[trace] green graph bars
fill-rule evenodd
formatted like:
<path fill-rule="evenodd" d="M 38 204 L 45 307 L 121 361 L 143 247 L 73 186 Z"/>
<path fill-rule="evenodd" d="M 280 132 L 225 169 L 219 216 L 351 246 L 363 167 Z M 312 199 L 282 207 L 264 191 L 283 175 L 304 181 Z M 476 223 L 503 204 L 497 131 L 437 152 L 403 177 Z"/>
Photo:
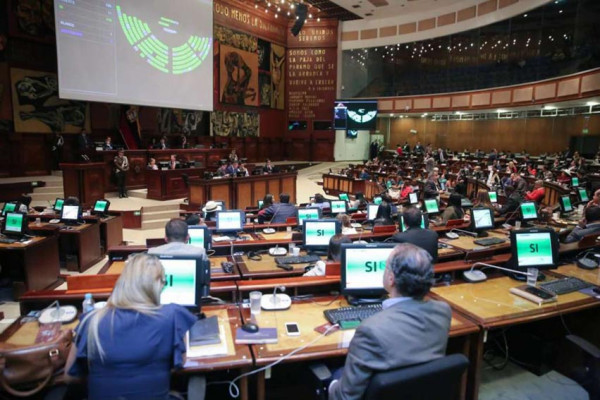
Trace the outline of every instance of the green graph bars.
<path fill-rule="evenodd" d="M 210 51 L 212 39 L 208 37 L 191 36 L 184 44 L 171 49 L 153 34 L 147 23 L 144 22 L 123 12 L 119 6 L 116 7 L 121 28 L 130 45 L 139 53 L 140 57 L 146 59 L 148 64 L 160 71 L 177 75 L 193 71 L 201 65 L 208 55 Z M 162 26 L 168 27 L 172 24 L 179 24 L 175 21 L 162 17 L 158 23 Z"/>

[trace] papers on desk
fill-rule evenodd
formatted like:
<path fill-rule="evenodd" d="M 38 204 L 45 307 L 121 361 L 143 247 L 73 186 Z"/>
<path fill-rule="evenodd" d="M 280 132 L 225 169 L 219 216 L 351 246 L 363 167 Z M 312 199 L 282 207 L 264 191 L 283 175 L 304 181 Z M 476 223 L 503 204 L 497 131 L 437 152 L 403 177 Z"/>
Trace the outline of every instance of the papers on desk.
<path fill-rule="evenodd" d="M 189 336 L 189 332 L 186 332 L 186 358 L 196 358 L 226 355 L 228 354 L 227 342 L 225 334 L 224 326 L 221 324 L 219 324 L 219 333 L 220 343 L 216 344 L 205 345 L 197 346 L 190 346 Z"/>
<path fill-rule="evenodd" d="M 216 236 L 211 239 L 215 242 L 232 241 L 234 240 L 228 236 Z"/>

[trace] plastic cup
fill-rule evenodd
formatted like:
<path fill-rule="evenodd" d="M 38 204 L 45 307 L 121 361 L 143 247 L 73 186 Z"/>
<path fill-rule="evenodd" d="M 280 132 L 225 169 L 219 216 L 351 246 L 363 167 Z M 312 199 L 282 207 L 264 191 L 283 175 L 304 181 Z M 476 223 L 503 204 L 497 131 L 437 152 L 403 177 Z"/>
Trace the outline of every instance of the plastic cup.
<path fill-rule="evenodd" d="M 261 310 L 261 303 L 262 293 L 258 291 L 253 291 L 249 293 L 250 305 L 251 315 L 260 314 Z"/>
<path fill-rule="evenodd" d="M 515 221 L 515 229 L 520 229 L 521 227 L 521 221 Z"/>
<path fill-rule="evenodd" d="M 527 268 L 527 285 L 532 286 L 536 286 L 539 272 L 540 271 L 536 268 Z"/>
<path fill-rule="evenodd" d="M 298 247 L 296 245 L 296 243 L 292 242 L 290 242 L 288 246 L 289 251 L 290 255 L 292 252 L 293 254 L 294 248 Z"/>
<path fill-rule="evenodd" d="M 292 250 L 293 257 L 294 256 L 299 256 L 300 252 L 300 248 L 298 247 L 294 247 Z"/>

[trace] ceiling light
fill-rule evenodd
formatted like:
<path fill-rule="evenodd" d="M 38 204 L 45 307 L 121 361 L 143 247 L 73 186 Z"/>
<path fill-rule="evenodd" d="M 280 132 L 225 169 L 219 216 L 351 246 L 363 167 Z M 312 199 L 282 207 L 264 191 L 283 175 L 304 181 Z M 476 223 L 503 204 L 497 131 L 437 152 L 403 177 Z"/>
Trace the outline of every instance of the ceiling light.
<path fill-rule="evenodd" d="M 597 105 L 600 104 L 600 103 L 594 101 L 590 101 L 586 103 L 586 105 L 592 107 Z"/>
<path fill-rule="evenodd" d="M 547 105 L 546 105 L 542 108 L 545 110 L 556 110 L 557 108 L 558 107 Z"/>

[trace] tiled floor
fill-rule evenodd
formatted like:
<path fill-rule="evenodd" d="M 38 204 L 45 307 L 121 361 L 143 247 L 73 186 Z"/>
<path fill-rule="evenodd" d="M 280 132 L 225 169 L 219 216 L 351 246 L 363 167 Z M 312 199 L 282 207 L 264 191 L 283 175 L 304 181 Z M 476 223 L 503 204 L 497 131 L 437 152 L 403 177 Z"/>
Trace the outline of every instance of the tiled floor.
<path fill-rule="evenodd" d="M 491 368 L 484 368 L 482 376 L 479 399 L 484 400 L 588 400 L 588 394 L 580 387 L 563 376 L 553 371 L 540 377 L 533 374 L 514 364 L 510 363 L 503 371 L 497 371 Z M 338 163 L 322 163 L 298 171 L 297 190 L 297 203 L 304 203 L 309 201 L 309 197 L 317 193 L 324 193 L 321 186 L 317 184 L 322 178 L 322 174 L 330 169 L 337 170 L 348 165 L 347 161 Z M 126 199 L 120 199 L 116 197 L 107 197 L 111 202 L 111 208 L 117 210 L 127 210 L 138 209 L 143 206 L 155 205 L 162 203 L 133 196 Z M 147 238 L 158 238 L 164 235 L 163 229 L 140 230 L 124 229 L 124 240 L 134 244 L 144 244 Z M 18 302 L 5 302 L 0 305 L 0 311 L 4 311 L 5 319 L 0 322 L 0 332 L 12 322 L 19 314 Z M 95 274 L 106 263 L 106 258 L 84 273 L 85 274 Z M 44 180 L 48 177 L 35 177 L 30 180 Z M 13 178 L 9 181 L 19 181 L 23 178 Z M 183 201 L 182 199 L 169 201 L 176 203 Z M 57 289 L 65 289 L 64 284 Z M 60 273 L 68 273 L 64 270 Z M 273 193 L 277 197 L 278 193 Z"/>

